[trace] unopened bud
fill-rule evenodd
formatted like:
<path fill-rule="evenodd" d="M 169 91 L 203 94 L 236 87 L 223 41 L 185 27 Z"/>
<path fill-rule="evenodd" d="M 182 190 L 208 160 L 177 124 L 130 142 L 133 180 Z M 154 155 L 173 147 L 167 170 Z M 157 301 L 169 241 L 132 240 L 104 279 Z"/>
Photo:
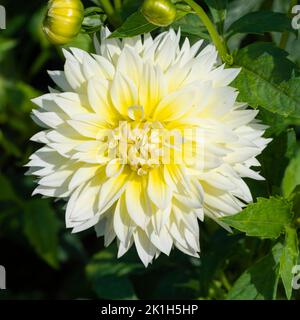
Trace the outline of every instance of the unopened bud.
<path fill-rule="evenodd" d="M 69 42 L 79 33 L 84 16 L 84 9 L 83 5 L 80 0 L 50 0 L 48 3 L 48 9 L 44 20 L 43 27 L 44 32 L 50 42 L 57 45 L 61 45 L 65 44 Z"/>
<path fill-rule="evenodd" d="M 142 13 L 149 22 L 155 25 L 160 26 L 167 26 L 174 22 L 176 15 L 177 11 L 175 5 L 169 0 L 145 0 L 142 6 L 141 11 Z"/>

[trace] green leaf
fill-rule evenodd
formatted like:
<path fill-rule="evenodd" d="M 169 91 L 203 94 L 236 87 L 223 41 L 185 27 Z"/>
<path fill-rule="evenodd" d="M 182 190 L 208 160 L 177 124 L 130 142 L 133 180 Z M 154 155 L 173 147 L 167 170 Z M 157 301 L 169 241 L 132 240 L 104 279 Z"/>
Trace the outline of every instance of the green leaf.
<path fill-rule="evenodd" d="M 300 117 L 300 78 L 296 76 L 298 73 L 298 67 L 287 58 L 288 53 L 281 49 L 277 48 L 271 43 L 258 42 L 250 45 L 238 51 L 234 56 L 234 61 L 236 65 L 242 67 L 240 74 L 231 85 L 238 89 L 240 93 L 239 98 L 240 101 L 245 101 L 255 108 L 260 106 L 272 112 L 285 116 L 289 116 Z"/>
<path fill-rule="evenodd" d="M 287 133 L 287 146 L 286 150 L 285 155 L 286 158 L 291 159 L 296 155 L 297 151 L 297 139 L 295 131 L 293 128 L 291 128 L 286 131 Z"/>
<path fill-rule="evenodd" d="M 292 285 L 293 275 L 292 271 L 293 267 L 297 264 L 299 252 L 298 245 L 298 238 L 296 229 L 291 227 L 286 227 L 285 243 L 280 260 L 280 275 L 282 279 L 287 297 L 290 300 L 292 293 Z"/>
<path fill-rule="evenodd" d="M 171 26 L 174 30 L 178 30 L 180 27 L 182 37 L 188 37 L 192 43 L 193 42 L 197 41 L 200 39 L 210 40 L 210 38 L 206 28 L 203 24 L 199 18 L 199 17 L 194 14 L 188 14 L 186 15 L 180 19 L 175 21 Z"/>
<path fill-rule="evenodd" d="M 288 198 L 293 204 L 294 217 L 299 225 L 300 221 L 300 185 L 299 185 L 295 187 L 294 191 L 290 194 Z"/>
<path fill-rule="evenodd" d="M 287 168 L 286 169 L 282 183 L 282 187 L 283 193 L 285 197 L 289 197 L 297 186 L 300 185 L 300 152 L 298 152 L 298 153 L 290 162 Z"/>
<path fill-rule="evenodd" d="M 144 0 L 124 0 L 122 4 L 122 7 L 120 11 L 120 14 L 123 20 L 125 20 L 131 15 L 139 9 L 143 3 Z"/>
<path fill-rule="evenodd" d="M 32 246 L 34 247 L 38 255 L 54 268 L 58 268 L 58 234 L 59 228 L 58 221 L 56 217 L 54 212 L 47 201 L 38 199 L 39 200 L 33 200 L 26 202 L 24 216 L 24 232 Z"/>
<path fill-rule="evenodd" d="M 282 253 L 282 245 L 279 243 L 275 245 L 270 253 L 252 266 L 243 273 L 234 284 L 228 294 L 227 299 L 230 300 L 268 300 L 275 299 L 277 291 L 279 276 L 279 263 L 280 257 Z"/>
<path fill-rule="evenodd" d="M 136 298 L 133 286 L 128 277 L 129 274 L 135 270 L 140 268 L 142 266 L 136 263 L 130 262 L 125 262 L 116 259 L 116 253 L 110 248 L 109 248 L 94 255 L 91 261 L 86 268 L 86 273 L 88 278 L 92 284 L 92 286 L 96 293 L 99 298 L 110 299 L 134 299 Z"/>
<path fill-rule="evenodd" d="M 150 32 L 159 27 L 148 22 L 144 16 L 142 15 L 140 11 L 137 11 L 129 17 L 126 20 L 123 24 L 123 25 L 116 29 L 110 36 L 110 38 L 120 38 L 131 37 Z"/>
<path fill-rule="evenodd" d="M 95 6 L 93 7 L 89 7 L 84 10 L 84 15 L 85 17 L 96 14 L 104 14 L 104 10 L 102 8 Z"/>
<path fill-rule="evenodd" d="M 94 33 L 100 30 L 103 25 L 103 23 L 106 19 L 107 17 L 103 10 L 101 8 L 97 7 L 90 7 L 86 9 L 85 10 L 84 15 L 84 19 L 82 23 L 82 28 L 85 32 L 90 33 Z"/>
<path fill-rule="evenodd" d="M 245 233 L 249 236 L 255 236 L 265 238 L 278 238 L 285 228 L 290 222 L 293 216 L 291 203 L 285 199 L 272 197 L 268 199 L 264 198 L 258 198 L 256 203 L 250 204 L 241 212 L 235 215 L 221 218 L 222 221 L 235 228 Z"/>
<path fill-rule="evenodd" d="M 128 17 L 125 22 L 110 35 L 110 38 L 122 38 L 131 37 L 150 32 L 160 27 L 153 24 L 149 23 L 139 10 Z M 176 20 L 178 20 L 185 16 L 189 12 L 178 10 Z"/>
<path fill-rule="evenodd" d="M 15 44 L 17 44 L 15 40 L 11 39 L 0 38 L 0 61 L 4 58 L 7 53 L 17 45 Z"/>
<path fill-rule="evenodd" d="M 261 174 L 266 179 L 264 183 L 267 187 L 267 194 L 264 196 L 273 195 L 282 195 L 282 180 L 291 155 L 294 154 L 296 145 L 295 144 L 295 133 L 293 129 L 288 129 L 288 130 L 273 138 L 273 140 L 269 143 L 267 147 L 263 152 L 258 158 L 258 159 L 262 165 L 262 169 Z M 276 170 L 274 170 L 274 163 L 276 163 Z"/>
<path fill-rule="evenodd" d="M 265 109 L 261 108 L 261 109 L 258 116 L 262 121 L 264 124 L 269 126 L 266 131 L 265 134 L 266 137 L 271 137 L 276 136 L 280 134 L 287 129 L 289 125 L 293 124 L 293 119 L 289 118 L 290 117 L 285 117 L 277 113 L 273 113 Z"/>
<path fill-rule="evenodd" d="M 74 39 L 67 44 L 62 47 L 67 49 L 72 47 L 79 48 L 85 51 L 92 52 L 93 45 L 91 37 L 88 34 L 84 33 L 79 33 Z"/>
<path fill-rule="evenodd" d="M 254 0 L 248 1 L 234 0 L 230 0 L 228 4 L 227 14 L 226 18 L 226 22 L 227 26 L 229 26 L 238 19 L 250 12 L 257 11 L 261 7 L 262 3 L 265 0 Z"/>
<path fill-rule="evenodd" d="M 291 21 L 286 14 L 276 12 L 268 11 L 259 11 L 257 12 L 252 12 L 247 14 L 236 21 L 229 27 L 227 31 L 230 37 L 231 36 L 238 33 L 243 33 L 262 34 L 266 32 L 280 32 L 289 31 L 294 32 L 291 25 Z"/>
<path fill-rule="evenodd" d="M 209 8 L 212 15 L 214 21 L 218 28 L 218 30 L 222 35 L 224 31 L 224 22 L 226 17 L 227 11 L 228 0 L 205 0 L 205 1 Z"/>
<path fill-rule="evenodd" d="M 98 31 L 102 28 L 103 24 L 103 15 L 95 14 L 93 15 L 91 15 L 84 18 L 82 25 L 83 30 L 88 33 L 94 33 Z"/>

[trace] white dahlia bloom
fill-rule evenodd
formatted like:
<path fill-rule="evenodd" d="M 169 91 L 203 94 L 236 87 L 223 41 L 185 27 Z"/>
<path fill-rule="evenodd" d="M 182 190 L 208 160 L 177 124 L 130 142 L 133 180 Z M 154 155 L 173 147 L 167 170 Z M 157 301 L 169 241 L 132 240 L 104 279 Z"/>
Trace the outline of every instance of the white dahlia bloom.
<path fill-rule="evenodd" d="M 154 39 L 149 35 L 122 40 L 108 39 L 109 31 L 102 29 L 100 42 L 95 38 L 96 55 L 75 48 L 64 52 L 66 60 L 64 71 L 52 71 L 48 73 L 59 88 L 33 100 L 39 108 L 33 111 L 33 119 L 45 129 L 31 139 L 45 145 L 30 157 L 29 173 L 37 176 L 38 186 L 33 193 L 66 200 L 66 226 L 78 232 L 94 226 L 99 236 L 104 236 L 107 246 L 117 237 L 118 256 L 122 256 L 134 243 L 140 258 L 146 266 L 162 252 L 168 256 L 173 246 L 192 256 L 197 256 L 200 250 L 198 218 L 202 221 L 205 215 L 216 220 L 220 217 L 237 213 L 248 203 L 252 201 L 251 193 L 243 178 L 263 179 L 251 166 L 260 166 L 255 157 L 260 154 L 269 141 L 262 136 L 266 127 L 255 120 L 258 111 L 247 109 L 247 105 L 236 102 L 238 91 L 229 85 L 238 73 L 238 69 L 225 69 L 224 65 L 218 66 L 216 48 L 210 44 L 201 50 L 202 40 L 191 46 L 187 38 L 180 47 L 180 35 L 172 30 L 163 33 Z"/>

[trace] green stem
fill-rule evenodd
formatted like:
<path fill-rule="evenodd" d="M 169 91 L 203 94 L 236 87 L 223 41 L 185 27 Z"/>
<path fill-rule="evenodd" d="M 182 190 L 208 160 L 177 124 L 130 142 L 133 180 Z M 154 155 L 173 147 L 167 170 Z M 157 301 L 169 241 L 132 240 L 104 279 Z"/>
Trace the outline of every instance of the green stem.
<path fill-rule="evenodd" d="M 289 38 L 289 33 L 290 32 L 286 31 L 282 33 L 279 45 L 280 48 L 285 49 L 286 46 Z M 292 9 L 296 4 L 297 6 L 298 0 L 291 0 L 291 2 L 288 13 L 288 17 L 291 18 L 292 16 Z"/>
<path fill-rule="evenodd" d="M 107 16 L 110 23 L 116 28 L 121 24 L 121 20 L 119 16 L 119 14 L 114 8 L 110 1 L 111 0 L 99 0 L 102 7 Z"/>
<path fill-rule="evenodd" d="M 114 13 L 114 9 L 112 5 L 109 0 L 100 0 L 100 4 L 101 4 L 105 12 L 108 16 L 112 16 Z"/>
<path fill-rule="evenodd" d="M 114 0 L 114 5 L 116 9 L 116 10 L 120 10 L 122 5 L 121 0 Z"/>
<path fill-rule="evenodd" d="M 283 32 L 281 37 L 280 40 L 279 46 L 281 49 L 285 49 L 289 38 L 289 34 L 286 30 L 285 32 Z"/>
<path fill-rule="evenodd" d="M 224 286 L 227 290 L 228 292 L 231 288 L 231 285 L 225 273 L 223 272 L 225 271 L 221 271 L 220 277 L 221 275 L 221 280 Z"/>
<path fill-rule="evenodd" d="M 232 64 L 232 58 L 230 54 L 229 54 L 226 46 L 223 40 L 217 31 L 214 25 L 208 16 L 202 8 L 202 7 L 192 0 L 184 0 L 195 12 L 199 17 L 207 29 L 213 42 L 215 45 L 223 61 Z"/>

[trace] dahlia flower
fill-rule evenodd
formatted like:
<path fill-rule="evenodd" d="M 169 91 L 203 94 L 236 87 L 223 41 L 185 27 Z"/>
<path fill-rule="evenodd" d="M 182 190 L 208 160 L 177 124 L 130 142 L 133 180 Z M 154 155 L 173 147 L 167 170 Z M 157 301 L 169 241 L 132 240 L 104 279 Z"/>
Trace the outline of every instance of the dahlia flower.
<path fill-rule="evenodd" d="M 38 186 L 33 193 L 66 200 L 66 226 L 78 232 L 94 226 L 98 236 L 104 236 L 106 247 L 116 238 L 119 258 L 134 244 L 145 267 L 161 253 L 168 255 L 173 247 L 197 258 L 200 251 L 198 219 L 202 221 L 205 215 L 217 221 L 219 217 L 236 214 L 248 203 L 252 201 L 251 193 L 243 178 L 264 179 L 250 167 L 259 166 L 256 156 L 260 154 L 269 141 L 262 136 L 266 127 L 255 119 L 258 111 L 247 108 L 247 104 L 236 102 L 238 91 L 229 85 L 237 76 L 239 70 L 219 65 L 216 49 L 212 44 L 202 48 L 203 41 L 190 45 L 188 38 L 180 45 L 180 32 L 176 33 L 172 30 L 162 33 L 153 40 L 150 34 L 122 40 L 109 38 L 109 29 L 102 29 L 100 42 L 95 38 L 96 55 L 74 48 L 64 52 L 66 60 L 63 71 L 52 71 L 48 73 L 60 90 L 50 88 L 50 92 L 33 100 L 39 108 L 33 110 L 33 119 L 45 129 L 33 136 L 32 140 L 45 145 L 30 156 L 29 173 L 37 177 Z"/>

